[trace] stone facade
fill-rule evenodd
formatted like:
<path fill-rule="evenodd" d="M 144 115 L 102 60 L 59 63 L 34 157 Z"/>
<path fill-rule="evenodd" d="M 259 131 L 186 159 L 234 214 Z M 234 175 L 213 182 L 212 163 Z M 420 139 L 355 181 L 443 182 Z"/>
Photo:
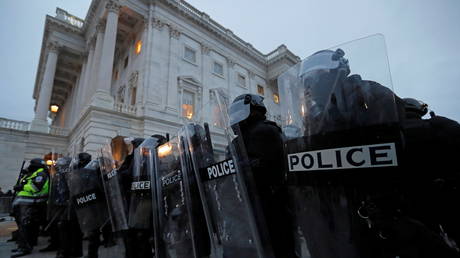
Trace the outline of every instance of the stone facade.
<path fill-rule="evenodd" d="M 208 112 L 211 119 L 213 110 L 205 110 L 212 97 L 209 90 L 222 87 L 228 94 L 230 99 L 247 92 L 264 95 L 270 120 L 281 121 L 279 106 L 276 102 L 277 88 L 277 76 L 300 60 L 283 45 L 268 54 L 263 54 L 229 30 L 183 0 L 93 0 L 85 20 L 80 19 L 58 8 L 55 17 L 47 16 L 39 64 L 33 96 L 36 101 L 34 120 L 30 123 L 30 130 L 6 129 L 14 133 L 0 132 L 1 137 L 19 133 L 21 146 L 9 145 L 2 146 L 2 151 L 14 148 L 19 149 L 17 157 L 11 159 L 11 170 L 15 171 L 18 161 L 31 156 L 25 154 L 32 145 L 31 140 L 43 148 L 35 154 L 49 153 L 48 146 L 60 146 L 59 153 L 65 155 L 86 150 L 93 155 L 116 135 L 139 137 L 168 133 L 174 136 L 179 127 L 190 118 L 194 119 L 197 113 Z M 56 113 L 49 112 L 51 104 L 60 108 Z M 219 132 L 211 120 L 211 132 Z M 31 134 L 40 135 L 38 140 L 32 139 Z M 48 126 L 47 119 L 52 119 L 52 124 Z"/>

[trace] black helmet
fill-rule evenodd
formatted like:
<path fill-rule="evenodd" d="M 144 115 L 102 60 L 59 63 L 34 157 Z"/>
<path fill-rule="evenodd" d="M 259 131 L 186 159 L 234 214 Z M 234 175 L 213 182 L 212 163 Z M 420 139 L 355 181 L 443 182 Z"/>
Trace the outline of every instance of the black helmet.
<path fill-rule="evenodd" d="M 72 161 L 73 160 L 69 157 L 62 157 L 58 159 L 57 160 L 55 165 L 57 170 L 58 171 L 63 171 L 69 167 Z"/>
<path fill-rule="evenodd" d="M 167 142 L 167 138 L 164 136 L 159 134 L 155 134 L 150 137 L 152 137 L 158 139 L 158 146 L 163 144 Z"/>
<path fill-rule="evenodd" d="M 405 98 L 403 99 L 404 103 L 404 107 L 406 112 L 410 113 L 414 113 L 421 117 L 423 117 L 428 111 L 428 105 L 425 103 L 416 99 L 412 98 Z"/>
<path fill-rule="evenodd" d="M 143 138 L 136 138 L 130 142 L 132 143 L 134 149 L 138 147 L 145 139 Z"/>
<path fill-rule="evenodd" d="M 91 160 L 92 156 L 89 154 L 85 152 L 81 153 L 79 153 L 78 156 L 78 167 L 81 168 L 87 165 Z"/>
<path fill-rule="evenodd" d="M 248 118 L 253 111 L 256 110 L 260 111 L 264 116 L 267 110 L 263 102 L 264 98 L 262 96 L 251 94 L 243 94 L 235 98 L 229 109 L 230 125 L 234 125 Z"/>
<path fill-rule="evenodd" d="M 28 165 L 28 170 L 29 172 L 33 172 L 37 170 L 38 169 L 42 168 L 46 168 L 46 164 L 44 160 L 40 158 L 35 158 L 31 160 L 29 166 Z"/>

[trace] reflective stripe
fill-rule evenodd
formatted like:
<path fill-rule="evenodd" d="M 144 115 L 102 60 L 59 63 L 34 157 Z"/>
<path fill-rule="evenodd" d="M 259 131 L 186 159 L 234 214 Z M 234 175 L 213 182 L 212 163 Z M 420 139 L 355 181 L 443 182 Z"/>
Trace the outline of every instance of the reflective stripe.
<path fill-rule="evenodd" d="M 48 195 L 49 189 L 49 178 L 46 174 L 46 181 L 41 190 L 33 183 L 33 179 L 40 173 L 44 171 L 44 169 L 40 168 L 25 179 L 26 181 L 27 179 L 27 183 L 24 185 L 23 190 L 18 193 L 18 196 L 23 197 L 36 198 L 38 201 L 38 198 L 46 197 Z"/>
<path fill-rule="evenodd" d="M 47 198 L 30 198 L 19 196 L 15 198 L 12 204 L 14 206 L 20 204 L 29 204 L 42 203 L 47 201 Z"/>

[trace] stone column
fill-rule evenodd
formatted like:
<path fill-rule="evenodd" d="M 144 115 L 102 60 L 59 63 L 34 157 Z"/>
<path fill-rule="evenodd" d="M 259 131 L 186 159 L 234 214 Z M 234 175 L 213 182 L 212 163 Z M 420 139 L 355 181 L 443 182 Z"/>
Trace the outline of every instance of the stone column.
<path fill-rule="evenodd" d="M 47 116 L 50 105 L 50 101 L 52 92 L 55 74 L 59 48 L 56 42 L 53 42 L 48 44 L 47 48 L 48 52 L 44 75 L 41 85 L 36 108 L 35 113 L 35 117 L 31 124 L 30 130 L 38 132 L 48 133 L 48 129 Z"/>
<path fill-rule="evenodd" d="M 233 77 L 234 79 L 234 70 L 235 62 L 233 59 L 229 58 L 227 58 L 227 62 L 228 80 L 228 90 L 229 98 L 232 99 L 233 95 L 234 82 Z"/>
<path fill-rule="evenodd" d="M 98 74 L 103 43 L 105 26 L 103 22 L 99 22 L 96 28 L 96 34 L 93 38 L 90 43 L 94 45 L 94 49 L 90 49 L 90 56 L 91 54 L 91 50 L 93 50 L 91 61 L 91 66 L 88 67 L 88 79 L 85 91 L 84 99 L 85 107 L 90 101 L 94 94 L 98 84 L 97 85 Z"/>
<path fill-rule="evenodd" d="M 210 51 L 211 51 L 210 47 L 203 43 L 201 43 L 201 66 L 202 64 L 201 75 L 202 91 L 203 93 L 201 107 L 200 107 L 202 112 L 205 112 L 205 114 L 200 114 L 205 118 L 206 118 L 208 122 L 210 122 L 212 117 L 211 114 L 212 114 L 210 108 L 210 96 L 209 92 L 211 85 L 208 85 L 207 79 L 209 76 L 205 75 L 210 73 L 211 72 Z"/>
<path fill-rule="evenodd" d="M 118 20 L 118 14 L 120 9 L 120 5 L 114 1 L 109 1 L 106 6 L 107 12 L 108 12 L 104 36 L 99 68 L 97 79 L 97 85 L 95 85 L 97 88 L 96 92 L 92 100 L 92 105 L 112 109 L 114 100 L 110 92 L 111 84 L 112 80 L 113 66 L 116 39 Z"/>
<path fill-rule="evenodd" d="M 177 94 L 178 96 L 177 65 L 177 57 L 175 60 L 175 54 L 182 53 L 179 49 L 179 44 L 180 32 L 177 28 L 170 24 L 169 29 L 170 38 L 169 51 L 169 62 L 168 75 L 167 96 L 166 111 L 172 113 L 177 114 L 178 110 L 178 99 Z"/>
<path fill-rule="evenodd" d="M 81 95 L 78 113 L 79 115 L 80 116 L 85 108 L 86 108 L 86 104 L 90 101 L 87 100 L 91 97 L 89 97 L 89 93 L 91 92 L 92 83 L 92 79 L 94 76 L 95 51 L 95 39 L 93 38 L 94 40 L 90 40 L 88 44 L 89 48 L 88 58 L 86 61 L 86 67 L 85 76 L 83 80 L 83 86 L 81 90 Z"/>

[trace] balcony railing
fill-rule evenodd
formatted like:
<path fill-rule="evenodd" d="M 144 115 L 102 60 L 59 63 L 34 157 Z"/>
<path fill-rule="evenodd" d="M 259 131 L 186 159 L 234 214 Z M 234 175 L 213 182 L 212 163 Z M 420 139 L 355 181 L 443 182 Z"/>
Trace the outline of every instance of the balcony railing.
<path fill-rule="evenodd" d="M 29 128 L 29 122 L 15 120 L 3 118 L 0 118 L 0 128 L 15 129 L 13 130 L 27 131 Z"/>
<path fill-rule="evenodd" d="M 72 25 L 79 28 L 82 28 L 84 24 L 84 20 L 81 19 L 75 16 L 70 14 L 66 11 L 62 9 L 58 8 L 56 10 L 56 18 Z"/>
<path fill-rule="evenodd" d="M 49 129 L 49 134 L 57 136 L 67 136 L 69 135 L 69 131 L 68 129 L 55 126 L 50 126 Z"/>
<path fill-rule="evenodd" d="M 124 113 L 131 114 L 135 115 L 136 114 L 137 108 L 136 106 L 130 105 L 123 103 L 119 102 L 115 102 L 114 105 L 114 110 L 118 112 Z"/>

